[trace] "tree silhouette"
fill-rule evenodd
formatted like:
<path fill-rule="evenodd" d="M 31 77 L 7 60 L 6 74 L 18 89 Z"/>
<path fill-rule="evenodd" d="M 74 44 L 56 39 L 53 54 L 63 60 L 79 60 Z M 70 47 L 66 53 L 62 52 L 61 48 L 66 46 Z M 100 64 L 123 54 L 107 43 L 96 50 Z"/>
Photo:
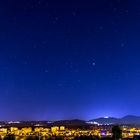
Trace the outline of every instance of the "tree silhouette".
<path fill-rule="evenodd" d="M 3 140 L 16 140 L 15 135 L 9 135 L 11 134 L 7 135 L 6 135 Z"/>
<path fill-rule="evenodd" d="M 112 136 L 114 140 L 120 140 L 118 139 L 122 138 L 122 131 L 119 126 L 113 126 L 112 128 L 112 132 L 113 136 Z"/>
<path fill-rule="evenodd" d="M 37 136 L 29 136 L 24 140 L 39 140 L 39 137 Z"/>
<path fill-rule="evenodd" d="M 63 138 L 61 137 L 55 137 L 55 140 L 63 140 Z"/>
<path fill-rule="evenodd" d="M 91 136 L 78 136 L 80 137 L 75 137 L 74 140 L 94 140 L 96 139 Z"/>
<path fill-rule="evenodd" d="M 133 138 L 133 140 L 140 140 L 140 136 L 139 135 L 135 135 Z"/>

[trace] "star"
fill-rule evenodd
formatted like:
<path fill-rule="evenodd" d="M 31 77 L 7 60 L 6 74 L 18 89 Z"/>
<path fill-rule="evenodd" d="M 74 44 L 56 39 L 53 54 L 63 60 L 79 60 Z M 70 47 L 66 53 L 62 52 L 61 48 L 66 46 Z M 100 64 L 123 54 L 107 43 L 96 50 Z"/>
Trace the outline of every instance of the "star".
<path fill-rule="evenodd" d="M 95 66 L 96 65 L 95 58 L 91 57 L 88 61 L 89 65 Z"/>
<path fill-rule="evenodd" d="M 59 18 L 60 17 L 55 17 L 56 22 Z"/>
<path fill-rule="evenodd" d="M 94 62 L 93 61 L 92 66 L 95 66 L 97 64 Z"/>
<path fill-rule="evenodd" d="M 103 26 L 99 26 L 99 30 L 103 30 Z"/>
<path fill-rule="evenodd" d="M 29 63 L 26 61 L 24 61 L 23 64 L 26 65 Z"/>
<path fill-rule="evenodd" d="M 77 69 L 75 69 L 75 73 L 78 73 L 80 71 Z"/>
<path fill-rule="evenodd" d="M 39 0 L 38 3 L 40 6 L 41 2 L 41 1 Z"/>
<path fill-rule="evenodd" d="M 118 33 L 119 32 L 116 28 L 114 31 L 114 33 Z"/>
<path fill-rule="evenodd" d="M 75 16 L 76 16 L 76 12 L 72 12 L 72 15 Z"/>
<path fill-rule="evenodd" d="M 79 83 L 82 81 L 79 79 L 76 81 Z"/>
<path fill-rule="evenodd" d="M 125 46 L 127 43 L 127 41 L 123 41 L 121 44 L 121 47 L 125 47 Z"/>
<path fill-rule="evenodd" d="M 125 13 L 129 13 L 129 9 L 128 11 L 126 8 Z"/>
<path fill-rule="evenodd" d="M 123 43 L 121 43 L 121 47 L 124 47 L 126 45 Z"/>
<path fill-rule="evenodd" d="M 56 22 L 60 19 L 59 18 L 57 15 L 56 17 L 54 17 L 52 22 L 54 23 L 52 24 L 58 23 Z"/>
<path fill-rule="evenodd" d="M 48 73 L 50 71 L 46 70 L 45 69 L 45 73 Z"/>
<path fill-rule="evenodd" d="M 59 82 L 58 87 L 63 87 L 63 85 L 64 84 L 60 83 Z"/>

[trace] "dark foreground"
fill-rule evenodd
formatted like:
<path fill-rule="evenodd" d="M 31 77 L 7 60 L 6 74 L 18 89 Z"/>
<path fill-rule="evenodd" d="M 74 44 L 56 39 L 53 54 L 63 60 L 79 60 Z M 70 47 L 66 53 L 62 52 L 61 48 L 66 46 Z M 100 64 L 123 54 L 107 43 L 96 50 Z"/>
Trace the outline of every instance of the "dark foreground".
<path fill-rule="evenodd" d="M 73 138 L 75 139 L 70 139 L 73 140 L 140 140 L 140 136 L 134 136 L 134 138 L 115 138 L 111 137 L 113 138 L 109 137 L 101 138 L 94 136 L 96 137 L 90 136 L 80 136 L 78 137 Z M 28 137 L 23 140 L 69 140 L 67 137 L 67 139 L 62 137 L 54 137 L 56 136 L 47 138 L 43 138 L 36 136 L 28 136 Z M 3 140 L 17 140 L 15 136 L 13 135 L 8 135 L 4 137 Z M 0 139 L 2 140 L 2 138 Z"/>

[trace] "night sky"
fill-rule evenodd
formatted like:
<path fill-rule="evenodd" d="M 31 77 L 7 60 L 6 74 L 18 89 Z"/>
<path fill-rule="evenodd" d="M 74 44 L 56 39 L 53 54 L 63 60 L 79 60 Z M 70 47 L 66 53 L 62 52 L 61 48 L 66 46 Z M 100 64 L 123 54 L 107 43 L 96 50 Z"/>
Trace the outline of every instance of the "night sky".
<path fill-rule="evenodd" d="M 48 120 L 71 119 L 83 119 L 87 120 L 102 116 L 106 116 L 121 117 L 129 114 L 136 115 L 140 115 L 139 105 L 140 99 L 140 0 L 0 0 L 0 120 Z"/>

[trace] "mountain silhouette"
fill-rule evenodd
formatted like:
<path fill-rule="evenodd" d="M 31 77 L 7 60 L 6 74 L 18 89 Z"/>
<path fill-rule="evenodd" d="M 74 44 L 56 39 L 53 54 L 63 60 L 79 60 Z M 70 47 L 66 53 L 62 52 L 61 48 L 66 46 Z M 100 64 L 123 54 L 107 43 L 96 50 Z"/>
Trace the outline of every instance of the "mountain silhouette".
<path fill-rule="evenodd" d="M 136 125 L 140 125 L 140 116 L 128 115 L 126 116 L 125 116 L 121 118 L 109 117 L 107 118 L 103 117 L 90 120 L 90 122 L 95 122 L 101 124 L 128 124 L 132 125 L 130 124 Z"/>

